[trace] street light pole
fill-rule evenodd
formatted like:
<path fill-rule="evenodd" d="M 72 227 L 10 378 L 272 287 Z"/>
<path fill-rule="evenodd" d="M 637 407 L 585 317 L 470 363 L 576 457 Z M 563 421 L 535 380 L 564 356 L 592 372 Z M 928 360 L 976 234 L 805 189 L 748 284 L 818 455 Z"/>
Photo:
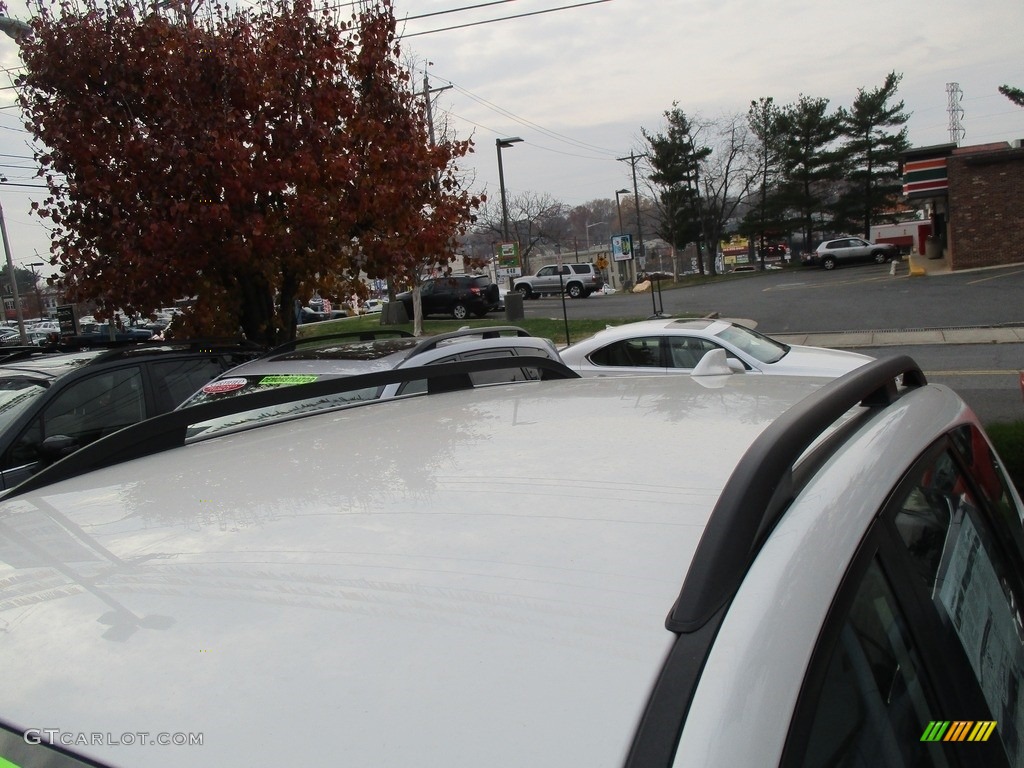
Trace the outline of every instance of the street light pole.
<path fill-rule="evenodd" d="M 502 221 L 503 243 L 507 243 L 510 239 L 506 193 L 503 171 L 502 154 L 502 149 L 511 147 L 515 143 L 524 141 L 519 137 L 510 137 L 502 139 L 496 139 L 496 147 L 499 178 L 500 196 L 502 212 Z M 508 277 L 510 291 L 514 283 L 514 278 L 510 273 Z"/>
<path fill-rule="evenodd" d="M 621 208 L 620 195 L 627 194 L 631 194 L 629 189 L 624 188 L 615 191 L 618 220 L 619 236 L 624 235 Z M 619 262 L 619 278 L 624 284 L 629 272 L 629 264 L 626 262 Z"/>
<path fill-rule="evenodd" d="M 12 294 L 19 331 L 21 344 L 26 346 L 28 343 L 21 306 L 16 277 L 13 264 L 5 222 L 3 214 L 2 204 L 0 204 L 0 233 L 5 253 L 6 261 Z"/>
<path fill-rule="evenodd" d="M 630 193 L 629 189 L 620 189 L 615 191 L 618 220 L 619 235 L 623 234 L 622 212 L 621 212 L 620 195 Z"/>
<path fill-rule="evenodd" d="M 585 224 L 586 234 L 587 247 L 588 255 L 590 250 L 591 246 L 589 235 L 589 231 L 591 227 L 606 224 L 607 222 L 602 221 L 589 224 Z"/>
<path fill-rule="evenodd" d="M 503 171 L 502 156 L 502 149 L 511 147 L 515 143 L 521 142 L 524 140 L 518 136 L 504 139 L 497 139 L 496 143 L 499 177 L 500 194 L 502 209 L 503 235 L 505 241 L 509 241 L 509 230 L 506 194 Z"/>
<path fill-rule="evenodd" d="M 25 266 L 30 269 L 33 275 L 33 290 L 35 294 L 39 319 L 43 320 L 43 308 L 41 292 L 39 286 L 40 275 L 36 271 L 35 267 L 42 267 L 46 265 L 42 262 L 33 262 L 26 265 Z"/>

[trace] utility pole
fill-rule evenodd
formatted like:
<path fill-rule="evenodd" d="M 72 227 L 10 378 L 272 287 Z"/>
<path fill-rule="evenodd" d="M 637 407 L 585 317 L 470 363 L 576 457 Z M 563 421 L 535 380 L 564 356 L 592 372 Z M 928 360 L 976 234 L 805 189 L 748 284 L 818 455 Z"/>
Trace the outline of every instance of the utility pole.
<path fill-rule="evenodd" d="M 426 115 L 428 126 L 430 146 L 435 147 L 435 135 L 432 114 L 432 105 L 431 94 L 446 91 L 454 86 L 449 85 L 438 88 L 431 89 L 429 85 L 429 74 L 425 68 L 423 82 L 423 95 L 425 102 Z"/>
<path fill-rule="evenodd" d="M 643 156 L 632 152 L 628 157 L 618 158 L 619 161 L 629 161 L 631 166 L 635 207 L 636 222 L 638 241 L 638 249 L 645 259 L 646 263 L 646 256 L 641 225 L 640 208 L 636 170 L 636 164 Z M 660 314 L 656 303 L 654 287 L 652 283 L 651 293 L 653 314 L 658 315 Z"/>

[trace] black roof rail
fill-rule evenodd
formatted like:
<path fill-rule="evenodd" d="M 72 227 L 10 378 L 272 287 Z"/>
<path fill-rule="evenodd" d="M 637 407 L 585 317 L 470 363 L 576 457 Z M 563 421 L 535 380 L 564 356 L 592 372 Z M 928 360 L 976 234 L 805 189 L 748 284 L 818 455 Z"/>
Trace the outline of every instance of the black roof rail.
<path fill-rule="evenodd" d="M 104 351 L 95 358 L 94 362 L 137 356 L 157 352 L 165 352 L 169 353 L 181 351 L 209 353 L 245 352 L 261 356 L 265 351 L 265 347 L 245 339 L 217 338 L 190 338 L 188 339 L 172 339 L 161 341 L 141 341 L 125 344 L 116 344 L 109 348 L 100 346 Z"/>
<path fill-rule="evenodd" d="M 306 344 L 320 343 L 330 341 L 372 341 L 377 339 L 394 338 L 413 338 L 413 333 L 400 329 L 386 329 L 382 330 L 369 330 L 342 332 L 320 335 L 303 336 L 281 344 L 268 350 L 267 356 L 295 350 L 299 345 Z"/>
<path fill-rule="evenodd" d="M 516 357 L 490 358 L 396 369 L 360 375 L 327 379 L 306 384 L 281 387 L 187 407 L 142 421 L 106 436 L 56 462 L 12 489 L 4 498 L 10 497 L 127 460 L 157 453 L 184 445 L 189 427 L 205 421 L 266 407 L 411 381 L 427 380 L 428 394 L 473 388 L 470 373 L 525 367 L 539 369 L 541 380 L 579 378 L 579 374 L 562 363 L 546 357 L 525 355 Z M 358 401 L 361 406 L 376 401 Z"/>
<path fill-rule="evenodd" d="M 479 337 L 483 339 L 491 339 L 503 336 L 510 336 L 518 338 L 535 337 L 529 331 L 517 326 L 483 326 L 479 327 L 468 327 L 427 337 L 413 349 L 409 356 L 410 358 L 436 348 L 448 340 L 466 337 Z"/>
<path fill-rule="evenodd" d="M 48 347 L 29 345 L 12 345 L 8 346 L 0 346 L 0 364 L 21 360 L 36 356 L 50 351 Z"/>
<path fill-rule="evenodd" d="M 63 336 L 58 343 L 39 347 L 44 351 L 57 352 L 73 352 L 94 349 L 114 350 L 129 349 L 164 348 L 171 347 L 195 350 L 232 347 L 250 349 L 263 349 L 261 345 L 241 337 L 190 337 L 157 339 L 123 338 L 112 340 L 104 336 L 93 334 L 72 336 Z"/>
<path fill-rule="evenodd" d="M 884 407 L 899 397 L 896 379 L 901 376 L 904 387 L 920 387 L 928 384 L 918 365 L 909 356 L 900 355 L 874 360 L 830 382 L 783 413 L 754 440 L 731 474 L 713 510 L 697 548 L 678 597 L 666 621 L 666 628 L 677 633 L 697 632 L 732 599 L 766 536 L 797 493 L 793 480 L 794 465 L 831 424 L 855 406 Z"/>

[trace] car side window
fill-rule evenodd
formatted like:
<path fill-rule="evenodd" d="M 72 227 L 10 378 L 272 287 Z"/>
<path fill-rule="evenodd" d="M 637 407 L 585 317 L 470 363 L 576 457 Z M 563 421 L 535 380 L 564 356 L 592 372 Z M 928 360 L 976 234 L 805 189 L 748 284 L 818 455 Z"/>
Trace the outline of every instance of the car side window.
<path fill-rule="evenodd" d="M 23 432 L 10 451 L 11 460 L 19 464 L 40 459 L 42 441 L 52 436 L 61 435 L 73 438 L 80 447 L 115 431 L 145 418 L 144 398 L 141 371 L 137 366 L 104 371 L 71 383 L 55 396 L 44 408 L 40 419 L 36 420 Z"/>
<path fill-rule="evenodd" d="M 786 763 L 807 768 L 824 768 L 828 766 L 856 766 L 866 768 L 887 768 L 949 765 L 940 744 L 920 741 L 924 724 L 938 718 L 923 671 L 919 652 L 911 640 L 907 620 L 900 610 L 890 585 L 879 563 L 875 558 L 859 582 L 851 605 L 845 615 L 823 674 L 816 700 L 807 708 L 813 715 L 807 729 L 806 743 L 797 759 Z"/>
<path fill-rule="evenodd" d="M 660 337 L 654 336 L 627 339 L 614 342 L 596 351 L 588 357 L 594 365 L 616 367 L 667 367 L 661 363 L 660 344 Z"/>
<path fill-rule="evenodd" d="M 990 476 L 975 477 L 972 464 L 966 472 L 948 449 L 916 469 L 908 490 L 897 501 L 894 519 L 899 537 L 907 549 L 939 625 L 952 645 L 961 649 L 992 719 L 1001 725 L 996 730 L 1010 765 L 1018 765 L 1024 758 L 1024 746 L 1015 737 L 1024 727 L 1024 687 L 1019 683 L 1024 676 L 1024 619 L 1019 571 L 1013 566 L 1020 527 L 1019 515 L 1014 512 L 1009 519 L 1001 505 L 1013 503 L 997 490 L 998 483 L 989 485 L 990 491 L 974 491 L 992 481 Z M 992 471 L 988 459 L 982 459 L 979 466 Z M 960 437 L 954 436 L 953 444 L 965 445 Z M 975 458 L 979 447 L 973 445 Z"/>
<path fill-rule="evenodd" d="M 423 282 L 420 287 L 421 296 L 432 294 L 434 291 L 435 284 L 433 280 L 429 280 Z"/>
<path fill-rule="evenodd" d="M 556 267 L 552 266 L 547 266 L 538 271 L 537 275 L 538 277 L 547 276 L 552 276 L 556 274 Z"/>
<path fill-rule="evenodd" d="M 477 386 L 527 380 L 540 380 L 540 371 L 535 368 L 528 368 L 524 367 L 485 371 L 474 372 L 469 375 L 473 386 Z M 477 360 L 487 358 L 503 358 L 516 356 L 515 350 L 511 348 L 490 348 L 490 349 L 459 353 L 432 361 L 430 365 Z M 397 393 L 402 395 L 423 394 L 428 390 L 426 380 L 414 380 L 402 384 L 398 389 Z"/>
<path fill-rule="evenodd" d="M 219 359 L 212 357 L 196 357 L 173 360 L 164 360 L 151 363 L 149 369 L 152 382 L 156 409 L 161 413 L 172 410 L 222 371 L 223 367 Z"/>
<path fill-rule="evenodd" d="M 669 366 L 673 368 L 690 369 L 694 368 L 706 353 L 719 347 L 711 342 L 697 338 L 681 336 L 670 336 L 668 340 L 669 352 L 668 356 Z"/>

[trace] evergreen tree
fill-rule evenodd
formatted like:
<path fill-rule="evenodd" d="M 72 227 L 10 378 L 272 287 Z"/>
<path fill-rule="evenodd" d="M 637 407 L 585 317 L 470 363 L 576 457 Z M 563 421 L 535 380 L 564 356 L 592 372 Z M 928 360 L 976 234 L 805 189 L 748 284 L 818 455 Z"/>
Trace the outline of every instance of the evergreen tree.
<path fill-rule="evenodd" d="M 836 182 L 842 177 L 842 159 L 835 149 L 835 143 L 840 133 L 840 115 L 829 111 L 829 99 L 801 95 L 796 103 L 788 105 L 783 109 L 786 131 L 784 144 L 783 179 L 778 198 L 779 205 L 788 211 L 790 228 L 801 231 L 805 249 L 811 248 L 816 214 L 821 220 L 830 214 L 833 201 L 830 197 Z"/>
<path fill-rule="evenodd" d="M 706 147 L 696 148 L 693 136 L 693 127 L 690 120 L 675 102 L 672 109 L 664 113 L 667 123 L 666 132 L 653 135 L 641 130 L 650 148 L 649 160 L 652 170 L 649 180 L 660 188 L 659 199 L 664 212 L 658 235 L 678 249 L 682 249 L 688 242 L 699 242 L 701 232 L 700 225 L 700 200 L 698 191 L 699 165 L 712 151 Z M 699 262 L 699 269 L 703 274 L 703 264 Z"/>
<path fill-rule="evenodd" d="M 1007 85 L 1003 85 L 998 88 L 999 92 L 1015 104 L 1024 108 L 1024 90 Z"/>
<path fill-rule="evenodd" d="M 864 237 L 869 239 L 872 222 L 884 211 L 893 207 L 894 201 L 901 191 L 900 164 L 902 155 L 909 146 L 908 133 L 906 126 L 909 116 L 904 110 L 904 102 L 892 103 L 902 76 L 890 71 L 881 87 L 871 90 L 860 89 L 850 111 L 841 110 L 839 127 L 844 141 L 841 152 L 848 184 L 835 205 L 835 219 L 840 228 L 852 230 L 859 226 Z"/>

